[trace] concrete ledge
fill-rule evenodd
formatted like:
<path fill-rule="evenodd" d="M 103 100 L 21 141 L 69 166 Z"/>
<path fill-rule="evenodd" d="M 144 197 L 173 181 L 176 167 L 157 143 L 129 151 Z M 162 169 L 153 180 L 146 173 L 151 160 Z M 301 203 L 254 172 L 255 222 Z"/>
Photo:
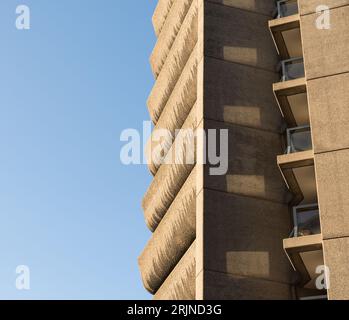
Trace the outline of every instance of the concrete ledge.
<path fill-rule="evenodd" d="M 281 155 L 277 156 L 277 162 L 280 168 L 283 169 L 295 168 L 300 167 L 313 165 L 314 163 L 314 154 L 313 150 L 307 150 L 309 151 L 305 151 L 288 154 Z"/>
<path fill-rule="evenodd" d="M 288 256 L 291 263 L 296 271 L 298 271 L 301 277 L 299 285 L 302 287 L 312 280 L 312 276 L 310 275 L 305 262 L 302 257 L 302 253 L 308 252 L 321 251 L 322 249 L 322 237 L 321 233 L 316 235 L 312 235 L 299 237 L 288 238 L 283 240 L 284 249 Z M 318 265 L 322 265 L 324 261 L 319 261 Z M 312 271 L 315 272 L 315 270 Z"/>
<path fill-rule="evenodd" d="M 302 89 L 306 86 L 306 79 L 304 78 L 300 78 L 298 79 L 291 80 L 285 81 L 281 81 L 273 84 L 273 91 L 276 92 L 282 92 L 282 93 L 290 95 L 291 94 L 297 94 L 299 90 L 299 88 L 303 88 Z"/>
<path fill-rule="evenodd" d="M 287 238 L 283 240 L 283 245 L 285 250 L 292 252 L 301 252 L 301 250 L 306 251 L 310 251 L 317 250 L 322 248 L 322 237 L 321 233 L 316 235 L 312 235 L 299 237 Z"/>
<path fill-rule="evenodd" d="M 288 59 L 291 57 L 289 53 L 282 33 L 289 30 L 300 28 L 300 17 L 299 13 L 294 15 L 285 17 L 277 19 L 269 20 L 269 28 L 271 32 L 276 48 L 282 60 Z"/>
<path fill-rule="evenodd" d="M 294 173 L 293 169 L 301 167 L 310 166 L 314 166 L 314 154 L 312 149 L 308 151 L 299 152 L 290 154 L 280 155 L 277 158 L 277 164 L 286 184 L 291 192 L 293 193 L 294 197 L 290 205 L 297 205 L 304 200 L 304 195 L 299 185 L 296 177 Z"/>
<path fill-rule="evenodd" d="M 298 125 L 287 97 L 293 95 L 304 93 L 307 91 L 306 82 L 305 78 L 298 79 L 281 82 L 273 83 L 273 90 L 274 94 L 279 106 L 280 111 L 283 116 L 287 122 L 288 126 L 295 127 Z"/>
<path fill-rule="evenodd" d="M 197 14 L 198 16 L 197 0 L 194 1 L 190 0 L 183 0 L 181 1 L 175 1 L 163 30 L 154 48 L 150 58 L 150 62 L 154 76 L 157 78 L 166 60 L 175 58 L 180 61 L 182 56 L 186 56 L 186 61 L 197 41 L 198 36 L 197 29 L 198 19 Z"/>

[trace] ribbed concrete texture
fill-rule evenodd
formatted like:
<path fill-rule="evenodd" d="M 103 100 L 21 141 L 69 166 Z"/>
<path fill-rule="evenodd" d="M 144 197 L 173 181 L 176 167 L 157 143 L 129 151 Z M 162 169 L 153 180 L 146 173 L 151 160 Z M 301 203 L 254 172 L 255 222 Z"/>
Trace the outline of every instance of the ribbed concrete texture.
<path fill-rule="evenodd" d="M 188 51 L 187 56 L 189 55 L 197 40 L 197 32 L 196 28 L 197 12 L 196 1 L 190 0 L 183 0 L 181 1 L 175 1 L 173 7 L 157 42 L 150 59 L 151 65 L 153 72 L 156 77 L 160 74 L 162 68 L 168 56 L 171 55 L 170 60 L 174 57 L 180 57 L 185 49 Z"/>
<path fill-rule="evenodd" d="M 275 8 L 274 0 L 159 0 L 153 19 L 154 29 L 158 38 L 150 58 L 150 62 L 154 77 L 154 85 L 147 101 L 148 110 L 155 127 L 147 146 L 148 167 L 154 177 L 142 201 L 146 225 L 153 233 L 138 260 L 144 287 L 158 299 L 293 299 L 292 269 L 283 251 L 282 241 L 292 229 L 287 203 L 291 198 L 277 167 L 276 156 L 283 153 L 281 134 L 284 124 L 273 95 L 272 86 L 279 78 L 275 68 L 278 60 L 268 28 L 268 22 Z M 215 132 L 219 146 L 219 137 L 222 129 L 228 132 L 227 170 L 219 175 L 212 175 L 210 159 L 203 158 L 216 145 L 203 137 L 202 132 Z M 215 152 L 218 156 L 222 150 L 218 148 Z"/>
<path fill-rule="evenodd" d="M 152 19 L 155 32 L 157 36 L 159 35 L 162 29 L 172 5 L 175 0 L 159 0 L 156 8 L 154 12 L 153 17 Z"/>
<path fill-rule="evenodd" d="M 190 247 L 164 282 L 157 292 L 154 297 L 155 300 L 195 300 L 195 250 L 196 246 L 195 241 Z"/>
<path fill-rule="evenodd" d="M 145 286 L 150 292 L 155 293 L 184 254 L 195 238 L 195 227 L 196 229 L 195 218 L 195 170 L 194 170 L 181 189 L 172 203 L 166 214 L 158 226 L 139 259 L 139 264 L 141 268 L 142 276 Z"/>
<path fill-rule="evenodd" d="M 196 219 L 196 140 L 195 136 L 197 125 L 197 82 L 198 52 L 197 48 L 198 36 L 198 0 L 160 0 L 153 17 L 154 28 L 158 39 L 150 58 L 151 65 L 155 79 L 155 83 L 148 99 L 148 106 L 150 117 L 156 126 L 148 142 L 146 151 L 149 169 L 154 178 L 145 195 L 142 203 L 146 224 L 153 234 L 139 258 L 139 265 L 144 285 L 147 290 L 154 295 L 154 299 L 195 299 L 195 257 Z"/>
<path fill-rule="evenodd" d="M 171 112 L 164 112 L 154 130 L 154 132 L 162 132 L 162 130 L 166 130 L 164 139 L 162 140 L 153 133 L 150 138 L 147 144 L 147 151 L 146 149 L 149 169 L 154 176 L 162 163 L 173 163 L 175 159 L 175 154 L 181 154 L 181 150 L 184 150 L 187 144 L 190 143 L 190 139 L 197 125 L 196 116 L 197 109 L 195 104 L 188 115 L 188 109 L 190 108 L 182 109 L 176 113 L 176 108 Z M 176 128 L 181 128 L 178 135 L 176 131 Z M 167 133 L 171 134 L 167 140 Z M 183 119 L 184 122 L 182 126 Z"/>
<path fill-rule="evenodd" d="M 197 15 L 198 13 L 197 0 L 184 0 L 180 1 L 175 1 L 169 13 L 164 26 L 150 60 L 153 71 L 157 79 L 155 84 L 148 99 L 148 107 L 152 119 L 156 124 L 181 74 L 186 73 L 192 74 L 193 65 L 195 65 L 196 59 L 196 53 L 194 49 L 197 42 L 198 33 L 197 30 Z M 188 64 L 186 70 L 183 70 L 186 64 Z"/>

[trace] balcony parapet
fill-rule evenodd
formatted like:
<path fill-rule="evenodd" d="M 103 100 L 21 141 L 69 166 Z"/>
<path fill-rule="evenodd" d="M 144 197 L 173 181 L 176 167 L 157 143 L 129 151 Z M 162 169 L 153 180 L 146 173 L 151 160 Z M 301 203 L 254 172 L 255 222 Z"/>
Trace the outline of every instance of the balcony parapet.
<path fill-rule="evenodd" d="M 195 239 L 196 223 L 196 219 L 195 210 L 196 206 L 195 187 L 195 177 L 191 176 L 192 178 L 187 180 L 175 199 L 164 217 L 159 224 L 138 260 L 143 282 L 145 287 L 150 293 L 154 294 L 165 280 Z"/>
<path fill-rule="evenodd" d="M 196 260 L 195 256 L 196 246 L 195 240 L 188 250 L 184 255 L 171 273 L 156 293 L 153 300 L 195 300 L 195 278 Z"/>

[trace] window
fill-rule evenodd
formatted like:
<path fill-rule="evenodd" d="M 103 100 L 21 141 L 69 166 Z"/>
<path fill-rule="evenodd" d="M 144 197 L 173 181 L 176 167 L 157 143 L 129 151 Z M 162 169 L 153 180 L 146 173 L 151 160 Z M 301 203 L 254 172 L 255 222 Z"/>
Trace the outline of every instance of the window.
<path fill-rule="evenodd" d="M 291 128 L 287 129 L 287 148 L 286 152 L 287 154 L 304 151 L 311 150 L 312 148 L 312 144 L 310 126 L 299 126 L 301 127 Z"/>
<path fill-rule="evenodd" d="M 277 2 L 277 9 L 278 15 L 277 13 L 277 18 L 280 18 L 293 15 L 298 13 L 298 7 L 297 0 L 280 0 L 278 1 Z"/>
<path fill-rule="evenodd" d="M 281 81 L 285 81 L 292 80 L 304 77 L 305 75 L 304 66 L 304 62 L 302 57 L 298 58 L 294 58 L 286 60 L 281 61 L 281 67 L 282 77 Z"/>
<path fill-rule="evenodd" d="M 320 226 L 319 213 L 318 204 L 312 204 L 299 206 L 293 208 L 293 212 L 294 228 L 290 236 L 291 237 L 298 237 L 317 234 L 321 234 Z"/>

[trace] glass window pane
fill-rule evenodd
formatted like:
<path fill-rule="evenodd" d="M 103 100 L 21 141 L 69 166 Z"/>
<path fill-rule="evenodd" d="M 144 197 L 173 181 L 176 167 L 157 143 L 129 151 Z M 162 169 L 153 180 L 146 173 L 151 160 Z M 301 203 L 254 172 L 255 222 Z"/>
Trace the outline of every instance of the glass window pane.
<path fill-rule="evenodd" d="M 280 1 L 279 4 L 279 15 L 280 19 L 282 17 L 290 16 L 298 13 L 298 6 L 297 1 Z"/>
<path fill-rule="evenodd" d="M 303 128 L 299 129 L 289 129 L 289 152 L 291 153 L 304 151 L 313 149 L 312 148 L 312 144 L 310 128 L 306 129 Z"/>
<path fill-rule="evenodd" d="M 285 73 L 286 71 L 285 78 L 288 80 L 296 79 L 301 78 L 305 76 L 303 61 L 296 61 L 292 62 L 286 63 L 285 68 Z"/>
<path fill-rule="evenodd" d="M 298 233 L 294 235 L 299 237 L 302 236 L 312 235 L 321 233 L 319 215 L 319 211 L 317 207 L 310 207 L 309 209 L 303 208 L 296 210 L 296 215 L 295 220 L 296 224 L 297 232 Z"/>

